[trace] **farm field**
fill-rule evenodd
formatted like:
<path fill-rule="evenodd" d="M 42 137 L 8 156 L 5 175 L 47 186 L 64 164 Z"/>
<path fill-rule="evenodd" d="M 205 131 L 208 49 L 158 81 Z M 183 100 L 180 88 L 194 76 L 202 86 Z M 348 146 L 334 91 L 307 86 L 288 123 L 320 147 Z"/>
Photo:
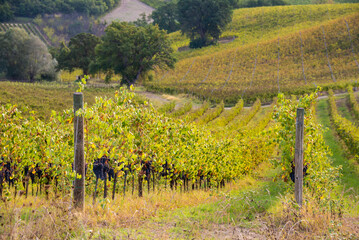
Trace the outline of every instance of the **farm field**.
<path fill-rule="evenodd" d="M 72 93 L 76 90 L 76 86 L 72 84 L 66 84 L 50 83 L 46 84 L 42 83 L 32 84 L 27 83 L 5 82 L 0 82 L 0 104 L 4 105 L 8 103 L 16 104 L 18 108 L 23 111 L 26 109 L 36 112 L 38 117 L 43 120 L 48 120 L 52 110 L 59 112 L 72 107 L 73 101 Z M 85 90 L 86 98 L 86 102 L 91 106 L 95 101 L 95 96 L 101 97 L 112 96 L 116 90 L 114 87 L 105 88 L 101 87 L 102 88 L 89 88 Z"/>
<path fill-rule="evenodd" d="M 88 89 L 83 94 L 109 96 L 108 100 L 100 97 L 85 110 L 86 127 L 85 148 L 88 171 L 86 178 L 86 208 L 84 213 L 79 215 L 71 206 L 71 165 L 73 152 L 72 111 L 52 112 L 45 125 L 31 113 L 25 118 L 11 105 L 4 105 L 6 95 L 1 101 L 1 111 L 2 157 L 6 159 L 11 156 L 17 163 L 17 169 L 29 168 L 40 169 L 47 174 L 34 177 L 34 183 L 20 170 L 13 172 L 14 181 L 10 185 L 4 184 L 2 189 L 1 218 L 1 233 L 16 238 L 48 238 L 52 233 L 47 230 L 55 227 L 57 238 L 226 238 L 245 236 L 249 239 L 277 237 L 299 239 L 313 234 L 318 237 L 334 235 L 354 239 L 358 236 L 358 185 L 359 171 L 355 148 L 355 133 L 350 126 L 350 136 L 343 134 L 351 122 L 341 125 L 329 120 L 336 117 L 333 102 L 339 107 L 343 98 L 350 103 L 348 94 L 319 100 L 314 106 L 315 96 L 299 99 L 291 97 L 284 99 L 279 95 L 272 105 L 261 107 L 259 100 L 252 107 L 243 107 L 243 101 L 229 109 L 224 109 L 222 104 L 211 107 L 205 103 L 200 107 L 191 110 L 190 104 L 183 104 L 175 109 L 171 101 L 161 107 L 160 114 L 140 97 L 135 97 L 131 91 L 122 89 L 114 95 L 114 89 L 102 92 Z M 275 142 L 286 123 L 273 116 L 274 111 L 284 118 L 292 119 L 294 115 L 284 114 L 286 108 L 293 109 L 298 103 L 307 108 L 308 113 L 306 137 L 311 150 L 305 154 L 307 163 L 311 167 L 305 192 L 305 204 L 299 216 L 293 220 L 293 213 L 297 212 L 293 199 L 293 184 L 289 178 L 290 162 L 280 160 L 286 150 Z M 92 170 L 95 164 L 94 159 L 101 158 L 105 153 L 110 159 L 109 167 L 115 171 L 117 178 L 116 183 L 108 171 L 106 181 L 98 180 L 96 200 L 92 200 L 97 177 Z M 347 112 L 353 122 L 355 114 L 352 107 L 345 104 L 338 117 Z M 338 126 L 323 134 L 315 126 L 317 121 L 328 126 Z M 335 149 L 332 157 L 325 158 L 326 144 Z M 317 169 L 324 167 L 333 172 L 324 175 Z M 55 85 L 51 87 L 38 84 L 37 89 L 61 88 Z M 337 175 L 335 170 L 338 165 L 343 166 L 342 175 Z M 337 208 L 330 207 L 330 202 L 340 203 Z M 358 92 L 351 92 L 348 87 L 349 94 L 359 98 Z M 52 93 L 46 100 L 59 97 Z M 319 159 L 318 166 L 310 162 Z M 319 177 L 325 182 L 312 181 Z M 113 148 L 107 146 L 124 146 L 119 149 Z M 294 225 L 299 220 L 307 223 Z M 320 151 L 320 157 L 315 155 L 315 151 Z M 286 143 L 294 140 L 281 139 Z M 21 224 L 15 221 L 19 216 Z M 3 87 L 12 83 L 4 82 Z"/>
<path fill-rule="evenodd" d="M 232 22 L 222 36 L 237 36 L 233 42 L 196 50 L 177 52 L 179 61 L 173 70 L 155 72 L 154 80 L 145 84 L 150 90 L 173 93 L 184 92 L 204 99 L 219 102 L 223 99 L 226 105 L 234 105 L 241 97 L 247 102 L 253 102 L 257 97 L 264 101 L 268 101 L 281 92 L 292 94 L 299 94 L 312 91 L 319 85 L 325 88 L 344 88 L 349 83 L 357 82 L 359 75 L 359 70 L 357 49 L 359 48 L 356 36 L 358 30 L 356 22 L 358 22 L 358 4 L 345 4 L 341 5 L 324 5 L 316 6 L 312 5 L 257 8 L 252 11 L 247 9 L 240 9 L 235 11 Z M 174 46 L 178 46 L 186 43 L 179 39 L 174 38 Z"/>

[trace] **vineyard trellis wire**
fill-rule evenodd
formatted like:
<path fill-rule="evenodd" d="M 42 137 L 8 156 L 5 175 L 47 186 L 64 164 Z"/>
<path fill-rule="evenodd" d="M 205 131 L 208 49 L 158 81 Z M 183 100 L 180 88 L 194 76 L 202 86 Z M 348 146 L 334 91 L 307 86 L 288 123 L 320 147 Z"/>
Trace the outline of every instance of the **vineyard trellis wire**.
<path fill-rule="evenodd" d="M 335 76 L 334 76 L 332 68 L 330 62 L 328 51 L 326 39 L 325 35 L 325 31 L 323 26 L 321 26 L 322 31 L 323 35 L 323 39 L 326 52 L 326 57 L 328 62 L 327 66 L 328 65 L 331 75 L 332 80 L 335 82 L 336 82 Z"/>
<path fill-rule="evenodd" d="M 303 43 L 302 34 L 300 30 L 299 34 L 300 36 L 300 41 L 301 57 L 302 69 L 303 77 L 305 81 L 305 84 L 307 84 L 307 79 L 305 74 L 304 61 L 304 56 L 302 55 L 304 55 L 303 51 L 304 53 L 303 47 Z"/>
<path fill-rule="evenodd" d="M 254 77 L 257 65 L 258 53 L 259 42 L 258 44 L 257 42 L 256 52 L 254 64 L 253 70 L 250 83 L 249 87 L 251 87 L 253 82 Z M 242 99 L 243 97 L 243 96 L 248 88 L 248 87 L 244 89 L 242 93 Z"/>
<path fill-rule="evenodd" d="M 350 41 L 352 54 L 353 56 L 353 58 L 358 68 L 359 71 L 359 64 L 356 58 L 355 53 L 354 47 L 352 39 L 350 32 L 350 29 L 348 23 L 346 19 L 343 20 L 345 21 L 348 33 L 348 36 Z"/>
<path fill-rule="evenodd" d="M 223 89 L 229 80 L 233 71 L 233 70 L 235 63 L 237 52 L 236 50 L 234 53 L 234 55 L 232 61 L 232 63 L 231 68 L 225 81 L 224 84 L 217 89 L 213 88 L 211 92 L 211 95 L 216 89 L 216 91 L 219 90 L 219 91 Z"/>

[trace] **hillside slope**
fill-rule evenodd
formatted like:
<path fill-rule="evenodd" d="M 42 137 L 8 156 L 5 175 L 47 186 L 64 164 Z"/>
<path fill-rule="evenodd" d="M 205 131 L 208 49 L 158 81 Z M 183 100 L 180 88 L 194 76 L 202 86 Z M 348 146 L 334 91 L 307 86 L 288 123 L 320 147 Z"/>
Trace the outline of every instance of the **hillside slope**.
<path fill-rule="evenodd" d="M 351 14 L 359 12 L 359 4 L 326 4 L 324 5 L 310 5 L 288 6 L 265 7 L 237 9 L 234 11 L 232 21 L 223 33 L 221 37 L 231 37 L 235 36 L 235 40 L 230 43 L 177 53 L 177 57 L 180 59 L 202 55 L 207 55 L 216 52 L 241 46 L 248 44 L 252 44 L 297 32 L 301 30 L 310 28 L 324 23 L 328 21 L 343 17 Z M 189 39 L 178 31 L 170 34 L 173 44 L 174 49 L 189 45 Z"/>
<path fill-rule="evenodd" d="M 236 13 L 231 24 L 232 32 L 242 37 L 231 43 L 192 51 L 188 53 L 178 53 L 183 59 L 178 62 L 174 70 L 156 72 L 156 80 L 148 84 L 149 89 L 172 92 L 185 92 L 216 101 L 223 99 L 228 103 L 235 103 L 242 97 L 252 102 L 257 96 L 265 100 L 270 99 L 279 92 L 300 93 L 312 90 L 318 85 L 327 86 L 337 86 L 359 79 L 359 67 L 356 61 L 359 57 L 357 51 L 359 44 L 357 36 L 359 32 L 358 24 L 359 20 L 359 13 L 350 13 L 358 10 L 359 4 L 347 4 L 331 6 L 327 5 L 327 10 L 321 6 L 298 6 L 265 8 L 257 9 L 254 15 L 240 16 Z M 243 19 L 247 19 L 247 25 L 243 29 Z M 286 10 L 293 10 L 292 14 L 297 13 L 291 18 L 291 12 Z M 326 16 L 317 13 L 322 13 L 327 12 Z M 255 14 L 263 10 L 263 14 Z M 197 57 L 186 57 L 193 55 Z"/>

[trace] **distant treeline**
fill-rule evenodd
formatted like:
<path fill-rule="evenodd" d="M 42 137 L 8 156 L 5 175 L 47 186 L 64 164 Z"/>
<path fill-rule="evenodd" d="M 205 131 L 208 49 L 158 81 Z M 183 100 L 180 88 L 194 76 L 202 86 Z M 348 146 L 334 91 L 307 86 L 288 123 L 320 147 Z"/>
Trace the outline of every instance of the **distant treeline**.
<path fill-rule="evenodd" d="M 27 17 L 34 17 L 40 14 L 65 13 L 71 13 L 75 12 L 80 13 L 91 15 L 99 15 L 104 13 L 118 4 L 119 0 L 0 0 L 0 21 L 4 21 L 9 20 L 14 16 Z"/>

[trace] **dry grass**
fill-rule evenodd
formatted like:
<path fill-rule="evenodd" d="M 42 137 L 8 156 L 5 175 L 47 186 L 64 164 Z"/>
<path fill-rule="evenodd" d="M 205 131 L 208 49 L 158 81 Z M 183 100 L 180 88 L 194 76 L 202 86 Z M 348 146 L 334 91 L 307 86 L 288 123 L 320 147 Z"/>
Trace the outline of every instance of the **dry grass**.
<path fill-rule="evenodd" d="M 280 196 L 280 201 L 267 212 L 264 216 L 260 218 L 263 224 L 264 232 L 268 239 L 359 239 L 359 199 L 357 194 L 349 191 L 344 191 L 340 194 L 333 193 L 333 197 L 327 202 L 313 198 L 307 195 L 301 208 L 294 202 L 292 195 Z"/>
<path fill-rule="evenodd" d="M 113 201 L 109 199 L 98 198 L 93 206 L 91 196 L 86 199 L 86 206 L 84 211 L 80 212 L 72 208 L 71 197 L 55 198 L 50 195 L 50 200 L 46 200 L 45 197 L 40 197 L 28 196 L 27 200 L 23 196 L 7 201 L 3 200 L 0 204 L 0 239 L 57 239 L 88 238 L 93 234 L 96 229 L 107 229 L 112 232 L 116 229 L 121 228 L 136 228 L 142 225 L 145 220 L 155 217 L 159 217 L 164 213 L 179 208 L 196 206 L 201 203 L 211 203 L 219 200 L 222 191 L 211 190 L 199 190 L 183 193 L 176 191 L 167 190 L 148 194 L 141 198 L 133 196 L 118 197 Z M 239 186 L 229 185 L 224 191 L 230 191 L 235 189 Z"/>
<path fill-rule="evenodd" d="M 256 180 L 251 177 L 247 177 L 220 190 L 197 190 L 185 193 L 167 190 L 147 193 L 141 198 L 130 195 L 125 197 L 119 196 L 113 201 L 109 199 L 98 198 L 97 202 L 93 205 L 91 196 L 86 199 L 87 205 L 82 213 L 72 208 L 71 196 L 66 196 L 59 198 L 50 195 L 50 200 L 40 197 L 29 196 L 26 200 L 23 195 L 10 201 L 0 203 L 0 239 L 121 239 L 125 238 L 132 239 L 261 239 L 359 239 L 359 196 L 354 192 L 344 191 L 333 199 L 329 205 L 310 197 L 306 193 L 304 204 L 301 209 L 294 203 L 292 193 L 279 194 L 269 190 L 270 185 L 261 185 L 260 181 Z M 264 182 L 278 187 L 277 183 Z"/>

